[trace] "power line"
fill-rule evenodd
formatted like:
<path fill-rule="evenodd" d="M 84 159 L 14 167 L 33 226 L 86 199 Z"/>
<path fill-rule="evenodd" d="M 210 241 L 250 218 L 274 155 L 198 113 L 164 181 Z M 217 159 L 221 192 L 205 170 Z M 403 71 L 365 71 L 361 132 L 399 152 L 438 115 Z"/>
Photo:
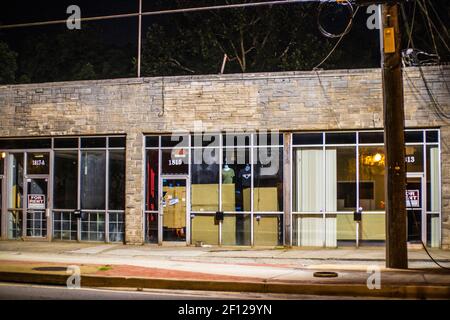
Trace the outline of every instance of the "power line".
<path fill-rule="evenodd" d="M 321 62 L 313 68 L 313 70 L 317 70 L 323 63 L 325 63 L 334 52 L 344 37 L 348 32 L 351 26 L 352 26 L 352 22 L 358 11 L 360 7 L 358 6 L 354 12 L 346 27 L 346 28 L 342 34 L 341 34 L 339 39 L 334 46 Z"/>
<path fill-rule="evenodd" d="M 171 14 L 195 12 L 226 9 L 241 8 L 265 6 L 281 5 L 288 4 L 312 2 L 336 2 L 335 0 L 331 1 L 325 0 L 281 0 L 277 1 L 257 2 L 251 3 L 231 4 L 223 5 L 199 7 L 163 10 L 155 11 L 147 11 L 140 14 L 139 12 L 133 13 L 122 14 L 102 16 L 98 16 L 75 19 L 72 20 L 75 22 L 79 22 L 96 21 L 113 19 L 128 18 L 142 16 L 150 16 Z M 36 22 L 5 25 L 0 25 L 0 29 L 8 29 L 26 27 L 62 24 L 66 24 L 67 19 L 62 20 L 55 20 Z"/>

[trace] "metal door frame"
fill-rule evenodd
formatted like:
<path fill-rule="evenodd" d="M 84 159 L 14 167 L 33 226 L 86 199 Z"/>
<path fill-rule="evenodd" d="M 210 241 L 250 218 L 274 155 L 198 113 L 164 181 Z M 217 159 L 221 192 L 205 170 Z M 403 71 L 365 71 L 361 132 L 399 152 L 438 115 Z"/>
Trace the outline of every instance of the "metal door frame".
<path fill-rule="evenodd" d="M 186 180 L 186 223 L 185 221 L 186 227 L 186 245 L 190 245 L 191 239 L 190 224 L 190 207 L 191 209 L 190 202 L 190 186 L 189 175 L 162 175 L 159 177 L 158 190 L 158 197 L 159 201 L 158 212 L 158 244 L 161 245 L 163 244 L 163 222 L 164 210 L 162 202 L 163 198 L 163 179 L 170 180 Z"/>
<path fill-rule="evenodd" d="M 51 149 L 38 149 L 36 150 L 25 150 L 24 155 L 24 180 L 23 184 L 24 186 L 23 217 L 22 226 L 23 230 L 22 233 L 23 239 L 28 240 L 43 240 L 50 241 L 52 238 L 52 200 L 53 198 L 52 193 L 53 189 L 52 186 L 52 182 L 53 162 L 52 164 L 53 153 Z M 45 213 L 46 217 L 47 231 L 45 237 L 39 237 L 27 236 L 27 225 L 28 203 L 28 179 L 47 179 L 47 195 Z M 27 162 L 29 153 L 40 153 L 40 152 L 49 154 L 49 170 L 48 174 L 28 174 Z"/>
<path fill-rule="evenodd" d="M 424 180 L 425 176 L 424 173 L 407 173 L 406 181 L 408 184 L 408 179 L 411 178 L 418 178 L 420 179 L 421 187 L 421 191 L 420 189 L 422 199 L 421 200 L 421 239 L 423 243 L 426 243 L 426 232 L 427 228 L 426 211 L 426 203 L 427 197 L 426 192 L 426 188 L 424 184 Z M 406 209 L 408 210 L 408 208 L 406 205 Z"/>

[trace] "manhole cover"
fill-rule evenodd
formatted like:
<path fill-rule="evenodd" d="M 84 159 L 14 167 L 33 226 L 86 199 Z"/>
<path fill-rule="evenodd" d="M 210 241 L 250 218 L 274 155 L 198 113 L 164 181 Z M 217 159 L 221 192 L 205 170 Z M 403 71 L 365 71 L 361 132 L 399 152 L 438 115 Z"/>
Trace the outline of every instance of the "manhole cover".
<path fill-rule="evenodd" d="M 322 271 L 318 272 L 314 272 L 313 276 L 316 277 L 329 278 L 338 277 L 338 274 L 335 272 Z"/>
<path fill-rule="evenodd" d="M 40 271 L 66 271 L 67 269 L 67 267 L 55 266 L 50 266 L 46 267 L 36 267 L 31 270 Z"/>

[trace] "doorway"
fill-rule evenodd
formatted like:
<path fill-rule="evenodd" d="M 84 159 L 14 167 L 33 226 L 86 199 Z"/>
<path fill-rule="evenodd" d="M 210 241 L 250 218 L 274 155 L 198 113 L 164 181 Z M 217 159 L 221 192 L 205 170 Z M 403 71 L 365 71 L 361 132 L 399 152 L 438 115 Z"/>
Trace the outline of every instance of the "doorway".
<path fill-rule="evenodd" d="M 188 233 L 188 209 L 189 191 L 186 177 L 162 177 L 161 180 L 162 188 L 160 212 L 161 217 L 160 222 L 159 235 L 159 243 L 166 242 L 184 242 L 188 243 L 189 236 Z"/>
<path fill-rule="evenodd" d="M 26 237 L 37 237 L 43 238 L 47 237 L 47 225 L 48 193 L 48 177 L 43 177 L 39 178 L 27 178 L 26 189 L 26 219 L 25 223 Z"/>
<path fill-rule="evenodd" d="M 423 173 L 416 174 L 408 173 L 407 177 L 406 196 L 407 225 L 407 235 L 408 242 L 415 243 L 419 243 L 426 240 L 425 235 L 425 231 L 426 229 L 424 217 L 425 217 L 424 206 L 426 202 L 424 198 L 425 194 L 424 192 L 423 177 Z"/>

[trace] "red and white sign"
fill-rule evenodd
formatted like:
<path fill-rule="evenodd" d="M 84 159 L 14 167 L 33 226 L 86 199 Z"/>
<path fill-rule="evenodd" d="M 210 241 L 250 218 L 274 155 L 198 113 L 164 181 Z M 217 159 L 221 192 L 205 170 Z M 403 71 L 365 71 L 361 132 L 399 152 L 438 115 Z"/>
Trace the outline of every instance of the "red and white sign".
<path fill-rule="evenodd" d="M 420 195 L 419 190 L 406 190 L 406 207 L 420 207 Z"/>
<path fill-rule="evenodd" d="M 44 210 L 45 208 L 45 195 L 41 194 L 29 194 L 28 197 L 28 209 Z"/>

